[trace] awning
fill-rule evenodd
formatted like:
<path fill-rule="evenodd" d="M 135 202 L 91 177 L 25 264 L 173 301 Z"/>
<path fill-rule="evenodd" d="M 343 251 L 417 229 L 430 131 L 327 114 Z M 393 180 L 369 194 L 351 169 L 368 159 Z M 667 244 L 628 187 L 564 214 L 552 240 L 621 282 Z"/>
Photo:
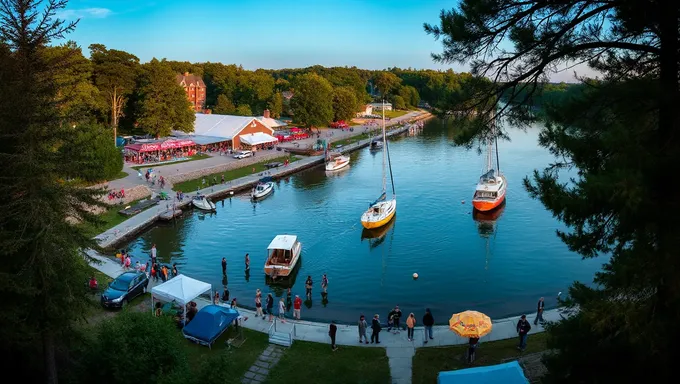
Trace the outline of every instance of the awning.
<path fill-rule="evenodd" d="M 190 146 L 194 146 L 196 143 L 192 140 L 166 140 L 161 142 L 138 144 L 134 144 L 126 145 L 124 149 L 130 150 L 136 152 L 150 152 L 163 150 L 180 148 Z"/>
<path fill-rule="evenodd" d="M 203 293 L 211 291 L 212 288 L 210 284 L 190 278 L 184 275 L 179 275 L 163 283 L 154 287 L 151 290 L 153 296 L 160 298 L 166 301 L 175 301 L 181 305 L 185 305 L 193 300 Z"/>
<path fill-rule="evenodd" d="M 268 246 L 268 250 L 276 249 L 291 250 L 293 247 L 298 237 L 294 235 L 277 235 Z"/>
<path fill-rule="evenodd" d="M 258 132 L 239 136 L 241 141 L 241 143 L 252 146 L 257 145 L 269 143 L 278 142 L 277 138 L 265 133 L 261 132 Z"/>
<path fill-rule="evenodd" d="M 517 361 L 513 361 L 507 363 L 490 366 L 485 366 L 474 368 L 463 369 L 452 371 L 439 372 L 437 383 L 442 384 L 473 383 L 486 384 L 504 383 L 505 384 L 528 384 L 528 380 L 525 376 L 523 371 Z"/>

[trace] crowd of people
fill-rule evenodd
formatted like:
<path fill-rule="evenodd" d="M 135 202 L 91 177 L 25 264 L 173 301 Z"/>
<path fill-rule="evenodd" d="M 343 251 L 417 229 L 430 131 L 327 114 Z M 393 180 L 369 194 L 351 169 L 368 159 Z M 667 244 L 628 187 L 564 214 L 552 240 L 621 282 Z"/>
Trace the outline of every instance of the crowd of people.
<path fill-rule="evenodd" d="M 191 147 L 185 147 L 183 148 L 169 149 L 160 151 L 146 152 L 137 152 L 126 150 L 124 156 L 125 162 L 140 164 L 154 163 L 172 161 L 186 159 L 196 154 L 196 149 Z"/>

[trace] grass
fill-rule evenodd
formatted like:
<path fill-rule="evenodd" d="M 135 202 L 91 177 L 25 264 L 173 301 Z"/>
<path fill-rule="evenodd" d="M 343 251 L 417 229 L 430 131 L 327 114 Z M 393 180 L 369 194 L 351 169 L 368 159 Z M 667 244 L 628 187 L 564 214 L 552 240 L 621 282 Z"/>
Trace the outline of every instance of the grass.
<path fill-rule="evenodd" d="M 367 139 L 371 137 L 372 135 L 368 133 L 361 133 L 361 134 L 346 138 L 338 141 L 332 142 L 332 147 L 334 147 L 338 145 L 344 146 L 358 142 L 358 141 Z"/>
<path fill-rule="evenodd" d="M 425 348 L 417 348 L 413 361 L 413 370 L 412 383 L 433 383 L 437 381 L 437 376 L 440 371 L 449 371 L 471 367 L 463 361 L 467 350 L 467 345 L 460 346 Z M 521 353 L 516 349 L 518 340 L 515 338 L 493 342 L 481 343 L 478 347 L 472 367 L 500 364 L 503 359 L 520 357 L 527 354 L 544 351 L 546 347 L 547 334 L 543 333 L 529 335 L 525 352 Z"/>
<path fill-rule="evenodd" d="M 158 165 L 151 164 L 136 166 L 131 167 L 132 169 L 139 170 L 145 168 L 153 168 L 162 167 L 166 165 L 174 165 L 178 164 L 192 161 L 205 159 L 211 157 L 210 155 L 204 154 L 195 154 L 188 159 L 174 162 L 170 162 L 162 164 L 158 164 Z"/>
<path fill-rule="evenodd" d="M 339 383 L 391 383 L 388 359 L 384 348 L 356 347 L 350 347 L 340 346 L 338 351 L 332 352 L 329 344 L 323 344 L 300 341 L 296 341 L 290 349 L 286 350 L 277 365 L 270 370 L 266 383 L 322 383 L 326 384 Z"/>
<path fill-rule="evenodd" d="M 129 174 L 123 171 L 120 171 L 117 175 L 110 180 L 111 181 L 121 179 L 127 177 Z"/>
<path fill-rule="evenodd" d="M 279 162 L 284 162 L 287 158 L 291 163 L 299 159 L 295 156 L 282 156 L 272 159 L 266 160 L 253 164 L 245 165 L 241 167 L 222 172 L 215 173 L 202 177 L 181 182 L 173 185 L 173 190 L 178 191 L 183 191 L 187 193 L 198 190 L 196 188 L 203 188 L 209 186 L 201 184 L 204 177 L 208 185 L 214 177 L 219 182 L 223 174 L 225 177 L 225 181 L 229 181 L 253 174 L 260 173 L 267 169 L 264 165 L 268 163 Z M 256 170 L 253 172 L 253 167 Z"/>
<path fill-rule="evenodd" d="M 118 212 L 126 206 L 133 206 L 140 201 L 148 198 L 136 200 L 124 205 L 117 204 L 109 207 L 99 215 L 99 219 L 103 221 L 99 225 L 84 222 L 80 224 L 85 230 L 88 236 L 93 237 L 123 222 L 131 217 L 125 216 Z M 153 205 L 147 208 L 153 207 Z"/>

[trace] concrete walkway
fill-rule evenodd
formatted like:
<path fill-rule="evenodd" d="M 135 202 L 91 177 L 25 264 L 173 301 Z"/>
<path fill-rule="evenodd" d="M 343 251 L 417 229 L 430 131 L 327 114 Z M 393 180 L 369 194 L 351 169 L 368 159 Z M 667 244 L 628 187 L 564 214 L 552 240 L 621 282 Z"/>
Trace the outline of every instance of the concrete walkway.
<path fill-rule="evenodd" d="M 390 371 L 393 384 L 411 384 L 412 380 L 412 363 L 415 352 L 415 348 L 411 345 L 406 347 L 387 347 L 386 352 L 389 362 Z"/>

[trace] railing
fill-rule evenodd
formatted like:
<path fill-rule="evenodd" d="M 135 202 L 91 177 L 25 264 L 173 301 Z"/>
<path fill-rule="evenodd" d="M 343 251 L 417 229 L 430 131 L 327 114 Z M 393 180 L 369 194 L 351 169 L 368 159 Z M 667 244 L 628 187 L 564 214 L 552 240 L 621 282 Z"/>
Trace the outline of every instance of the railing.
<path fill-rule="evenodd" d="M 268 335 L 271 336 L 276 332 L 276 321 L 274 321 L 270 326 L 268 331 Z"/>
<path fill-rule="evenodd" d="M 294 339 L 294 336 L 296 336 L 296 326 L 297 325 L 293 324 L 293 328 L 291 332 L 289 334 L 289 344 L 291 347 Z"/>

